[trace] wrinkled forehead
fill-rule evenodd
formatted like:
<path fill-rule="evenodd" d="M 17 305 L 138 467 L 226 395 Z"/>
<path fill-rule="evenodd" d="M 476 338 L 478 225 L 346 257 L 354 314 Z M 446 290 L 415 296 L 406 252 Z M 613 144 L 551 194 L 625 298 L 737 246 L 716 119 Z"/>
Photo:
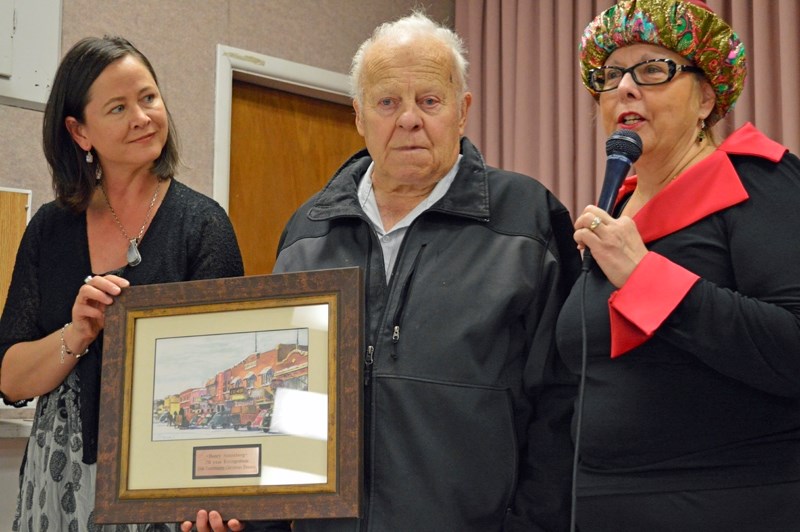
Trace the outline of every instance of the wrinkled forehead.
<path fill-rule="evenodd" d="M 417 82 L 438 84 L 442 86 L 455 86 L 456 80 L 455 65 L 451 50 L 439 40 L 429 37 L 405 37 L 399 40 L 385 40 L 377 42 L 369 49 L 365 56 L 363 74 L 363 86 L 365 90 L 380 85 L 414 80 Z"/>

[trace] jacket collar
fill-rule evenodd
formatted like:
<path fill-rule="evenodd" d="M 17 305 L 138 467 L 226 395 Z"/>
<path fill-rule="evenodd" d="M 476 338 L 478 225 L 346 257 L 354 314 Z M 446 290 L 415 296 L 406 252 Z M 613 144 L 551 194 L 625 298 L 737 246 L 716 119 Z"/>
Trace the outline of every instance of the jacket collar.
<path fill-rule="evenodd" d="M 430 210 L 461 216 L 485 220 L 489 218 L 489 196 L 487 170 L 483 157 L 477 149 L 466 137 L 462 137 L 460 151 L 463 156 L 456 176 L 447 192 Z M 363 211 L 358 200 L 358 183 L 364 175 L 372 160 L 366 149 L 356 153 L 340 167 L 319 195 L 309 212 L 309 218 L 313 220 L 322 220 L 340 216 L 363 216 Z"/>
<path fill-rule="evenodd" d="M 633 217 L 645 243 L 651 242 L 688 226 L 709 215 L 744 201 L 749 197 L 728 155 L 745 155 L 761 157 L 777 163 L 788 149 L 765 136 L 750 123 L 746 123 L 723 142 L 714 153 L 689 169 L 665 187 Z M 617 203 L 634 190 L 637 180 L 636 175 L 625 180 L 617 199 Z"/>

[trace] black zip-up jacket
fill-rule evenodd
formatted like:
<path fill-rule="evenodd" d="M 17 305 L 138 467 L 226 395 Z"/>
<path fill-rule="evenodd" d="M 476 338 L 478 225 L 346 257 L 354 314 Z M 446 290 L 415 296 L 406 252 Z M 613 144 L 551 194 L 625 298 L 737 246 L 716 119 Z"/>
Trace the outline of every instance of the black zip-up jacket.
<path fill-rule="evenodd" d="M 447 194 L 417 218 L 408 229 L 390 279 L 386 279 L 381 247 L 359 202 L 356 188 L 372 160 L 365 150 L 356 154 L 340 168 L 325 188 L 306 202 L 290 219 L 281 238 L 275 272 L 359 266 L 365 271 L 366 312 L 364 365 L 365 379 L 365 493 L 362 519 L 312 520 L 295 523 L 295 531 L 556 531 L 568 529 L 572 450 L 570 423 L 577 386 L 555 351 L 554 328 L 559 309 L 580 268 L 569 212 L 546 188 L 530 177 L 487 167 L 477 149 L 464 137 L 459 170 Z"/>

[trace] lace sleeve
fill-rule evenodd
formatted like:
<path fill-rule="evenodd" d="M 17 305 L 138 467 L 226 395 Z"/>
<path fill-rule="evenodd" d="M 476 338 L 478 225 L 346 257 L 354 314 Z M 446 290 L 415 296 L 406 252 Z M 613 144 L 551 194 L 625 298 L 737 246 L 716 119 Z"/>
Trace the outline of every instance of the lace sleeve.
<path fill-rule="evenodd" d="M 0 321 L 0 370 L 6 351 L 17 342 L 34 340 L 42 335 L 37 326 L 40 299 L 38 295 L 39 291 L 38 280 L 36 273 L 36 266 L 38 262 L 38 238 L 36 229 L 42 217 L 34 217 L 25 232 L 19 246 L 7 298 Z M 9 401 L 0 389 L 0 396 L 5 404 L 17 407 L 22 407 L 28 404 L 30 400 Z"/>

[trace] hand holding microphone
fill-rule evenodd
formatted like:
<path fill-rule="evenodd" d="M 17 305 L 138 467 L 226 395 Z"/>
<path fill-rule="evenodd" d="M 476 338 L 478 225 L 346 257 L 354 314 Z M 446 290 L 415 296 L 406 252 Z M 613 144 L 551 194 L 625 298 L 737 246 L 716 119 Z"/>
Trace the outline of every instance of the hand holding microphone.
<path fill-rule="evenodd" d="M 617 130 L 606 140 L 606 152 L 607 156 L 606 169 L 597 206 L 605 212 L 610 212 L 614 205 L 619 190 L 632 165 L 640 157 L 642 150 L 642 141 L 638 134 L 631 130 Z M 590 250 L 587 246 L 584 250 L 582 270 L 588 271 L 594 262 Z M 601 219 L 596 216 L 588 228 L 593 231 L 600 225 Z"/>

